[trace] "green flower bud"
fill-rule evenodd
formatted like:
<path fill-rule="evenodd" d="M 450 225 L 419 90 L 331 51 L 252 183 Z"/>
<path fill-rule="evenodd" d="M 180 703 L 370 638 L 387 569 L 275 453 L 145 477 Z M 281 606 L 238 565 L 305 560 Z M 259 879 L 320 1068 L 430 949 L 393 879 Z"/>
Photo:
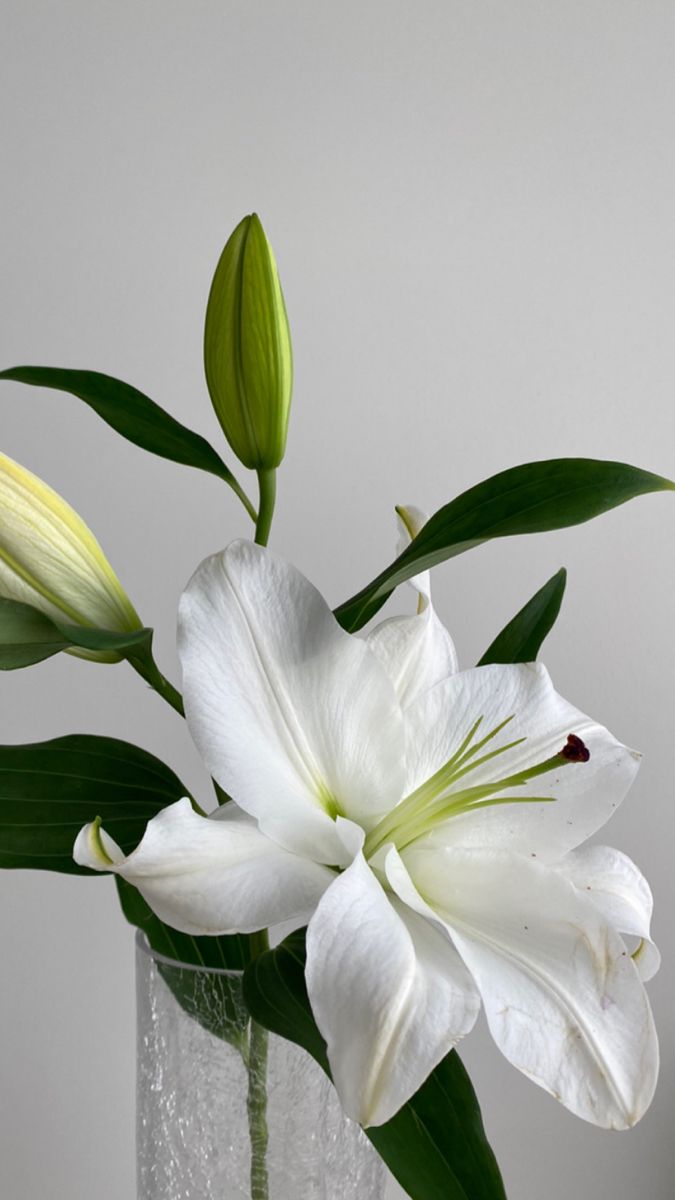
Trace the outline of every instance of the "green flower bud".
<path fill-rule="evenodd" d="M 238 458 L 248 468 L 262 470 L 275 469 L 284 457 L 292 389 L 292 352 L 289 325 L 273 252 L 257 215 L 253 214 L 244 218 L 229 238 L 218 263 L 209 295 L 205 321 L 204 358 L 207 384 L 214 409 L 227 439 Z"/>
<path fill-rule="evenodd" d="M 0 596 L 31 605 L 53 618 L 75 625 L 131 633 L 142 628 L 142 623 L 93 534 L 69 504 L 42 480 L 4 454 L 0 454 Z M 71 649 L 70 654 L 99 661 L 120 661 L 117 652 Z"/>

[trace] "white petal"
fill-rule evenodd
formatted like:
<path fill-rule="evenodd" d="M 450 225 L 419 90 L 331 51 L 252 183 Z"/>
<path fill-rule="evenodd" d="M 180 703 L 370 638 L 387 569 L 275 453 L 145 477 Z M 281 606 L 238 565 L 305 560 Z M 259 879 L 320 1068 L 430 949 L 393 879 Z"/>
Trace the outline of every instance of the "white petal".
<path fill-rule="evenodd" d="M 402 715 L 390 681 L 365 642 L 342 631 L 320 594 L 295 568 L 255 545 L 239 541 L 201 564 L 181 599 L 179 621 L 179 648 L 183 665 L 186 714 L 191 733 L 212 775 L 245 810 L 258 818 L 261 829 L 287 847 L 323 862 L 345 865 L 344 849 L 333 820 L 338 813 L 368 826 L 400 799 L 403 779 Z"/>
<path fill-rule="evenodd" d="M 637 1123 L 652 1099 L 658 1069 L 658 1047 L 650 1007 L 641 980 L 620 936 L 607 925 L 593 905 L 555 869 L 521 857 L 492 851 L 428 850 L 416 848 L 401 855 L 414 882 L 448 928 L 479 989 L 493 1037 L 508 1060 L 582 1118 L 603 1127 L 621 1129 Z"/>
<path fill-rule="evenodd" d="M 659 970 L 661 963 L 661 955 L 658 948 L 651 939 L 642 938 L 631 956 L 641 979 L 645 982 L 651 979 Z"/>
<path fill-rule="evenodd" d="M 360 854 L 349 869 L 340 875 L 324 895 L 308 927 L 306 972 L 309 996 L 318 1027 L 326 1040 L 332 1075 L 346 1113 L 365 1126 L 385 1123 L 418 1089 L 433 1068 L 474 1023 L 479 1002 L 469 975 L 445 934 L 392 897 L 388 897 Z"/>
<path fill-rule="evenodd" d="M 141 843 L 126 859 L 112 840 L 101 830 L 103 849 L 111 861 L 107 861 L 97 843 L 95 827 L 85 826 L 78 836 L 74 853 L 75 861 L 92 869 L 114 871 L 136 887 L 159 918 L 175 928 L 191 934 L 249 933 L 286 920 L 302 926 L 309 918 L 323 892 L 336 876 L 327 868 L 293 855 L 263 835 L 252 819 L 229 804 L 209 818 L 197 815 L 186 798 L 164 809 L 149 821 Z"/>
<path fill-rule="evenodd" d="M 505 804 L 455 816 L 429 837 L 437 845 L 486 846 L 512 850 L 553 861 L 588 838 L 609 819 L 627 792 L 639 766 L 639 756 L 616 741 L 606 729 L 591 720 L 556 693 L 546 669 L 540 664 L 494 664 L 461 672 L 423 695 L 406 712 L 407 793 L 421 784 L 449 760 L 479 717 L 483 718 L 477 738 L 483 737 L 508 717 L 514 718 L 485 748 L 485 753 L 522 737 L 525 741 L 467 774 L 449 790 L 449 794 L 466 787 L 490 784 L 550 758 L 563 748 L 570 732 L 580 736 L 590 751 L 590 762 L 570 762 L 513 790 L 512 794 L 555 797 L 555 803 Z"/>
<path fill-rule="evenodd" d="M 399 616 L 390 618 L 380 623 L 368 635 L 367 642 L 391 678 L 401 706 L 404 710 L 423 693 L 457 671 L 458 665 L 455 647 L 449 634 L 428 601 L 422 611 L 413 616 Z"/>
<path fill-rule="evenodd" d="M 391 678 L 401 705 L 405 709 L 423 692 L 458 670 L 457 654 L 451 637 L 435 613 L 431 600 L 430 572 L 426 571 L 410 580 L 419 595 L 418 610 L 415 616 L 398 616 L 384 620 L 369 633 L 367 641 Z M 402 552 L 427 521 L 427 515 L 413 506 L 397 507 L 400 536 L 397 552 Z"/>
<path fill-rule="evenodd" d="M 568 854 L 558 865 L 559 871 L 587 896 L 609 924 L 619 931 L 639 938 L 642 942 L 632 956 L 642 980 L 650 979 L 660 967 L 660 954 L 650 937 L 650 927 L 653 905 L 653 898 L 647 881 L 632 860 L 620 851 L 610 847 L 594 845 L 581 847 Z"/>

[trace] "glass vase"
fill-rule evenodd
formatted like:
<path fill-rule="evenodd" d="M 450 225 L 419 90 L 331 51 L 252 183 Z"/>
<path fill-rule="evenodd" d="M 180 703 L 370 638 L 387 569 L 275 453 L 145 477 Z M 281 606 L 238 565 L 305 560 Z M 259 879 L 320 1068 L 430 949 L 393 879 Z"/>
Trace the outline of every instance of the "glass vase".
<path fill-rule="evenodd" d="M 136 951 L 138 1064 L 137 1069 L 137 1160 L 138 1200 L 367 1200 L 384 1200 L 387 1172 L 360 1128 L 343 1114 L 332 1084 L 306 1051 L 250 1022 L 243 1000 L 241 973 L 190 966 L 154 953 L 139 932 Z"/>

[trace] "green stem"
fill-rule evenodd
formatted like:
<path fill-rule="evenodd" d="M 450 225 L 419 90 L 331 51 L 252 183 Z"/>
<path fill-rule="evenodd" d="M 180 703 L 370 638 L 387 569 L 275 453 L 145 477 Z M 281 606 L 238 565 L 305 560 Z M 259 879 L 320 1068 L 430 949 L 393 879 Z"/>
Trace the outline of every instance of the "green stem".
<path fill-rule="evenodd" d="M 268 1131 L 267 1120 L 267 1079 L 269 1040 L 268 1031 L 251 1019 L 249 1040 L 247 1108 L 251 1154 L 250 1163 L 250 1184 L 251 1200 L 269 1200 L 269 1179 L 267 1165 Z M 258 469 L 260 503 L 256 521 L 255 542 L 266 547 L 269 538 L 276 500 L 276 469 Z M 267 930 L 249 935 L 251 960 L 269 948 Z"/>
<path fill-rule="evenodd" d="M 250 1176 L 251 1200 L 269 1200 L 269 1185 L 267 1163 L 268 1131 L 266 1114 L 267 1108 L 267 1086 L 268 1034 L 267 1030 L 252 1020 L 250 1028 L 249 1056 L 248 1061 L 248 1089 L 247 1104 L 249 1131 L 251 1149 Z"/>
<path fill-rule="evenodd" d="M 181 693 L 161 673 L 151 654 L 141 657 L 129 656 L 128 660 L 130 664 L 137 672 L 179 715 L 185 716 Z"/>
<path fill-rule="evenodd" d="M 260 502 L 255 534 L 255 543 L 266 546 L 268 541 L 274 512 L 276 493 L 276 469 L 271 469 L 259 469 L 257 473 L 259 482 Z"/>
<path fill-rule="evenodd" d="M 268 1031 L 251 1019 L 248 1060 L 248 1084 L 247 1107 L 251 1153 L 250 1174 L 251 1200 L 269 1200 L 269 1182 L 267 1164 L 268 1132 L 267 1119 L 267 1075 L 269 1040 Z M 250 935 L 251 958 L 255 958 L 269 948 L 268 932 L 264 930 Z"/>

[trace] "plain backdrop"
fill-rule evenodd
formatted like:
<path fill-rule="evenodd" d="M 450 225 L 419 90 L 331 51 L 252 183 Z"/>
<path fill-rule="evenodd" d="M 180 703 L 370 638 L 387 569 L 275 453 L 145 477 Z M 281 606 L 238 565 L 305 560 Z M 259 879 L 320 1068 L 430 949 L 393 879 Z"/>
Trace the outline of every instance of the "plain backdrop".
<path fill-rule="evenodd" d="M 292 326 L 297 370 L 292 425 L 272 541 L 338 603 L 364 584 L 393 555 L 393 504 L 411 501 L 432 510 L 475 482 L 519 461 L 569 455 L 615 458 L 675 476 L 673 385 L 675 378 L 675 9 L 669 0 L 464 0 L 241 3 L 230 0 L 5 0 L 3 11 L 0 364 L 36 363 L 103 370 L 133 383 L 226 452 L 202 381 L 201 342 L 205 300 L 218 253 L 240 216 L 258 210 L 277 253 Z M 673 805 L 675 498 L 649 496 L 570 532 L 502 541 L 464 555 L 435 571 L 436 600 L 466 666 L 474 663 L 503 624 L 564 563 L 570 576 L 563 611 L 543 655 L 561 692 L 645 755 L 638 782 L 603 838 L 630 853 L 653 883 L 664 966 L 650 988 L 662 1040 L 663 1074 L 653 1109 L 631 1133 L 607 1133 L 583 1124 L 505 1063 L 481 1023 L 462 1048 L 512 1200 L 669 1200 L 673 1175 Z M 4 1200 L 133 1200 L 134 1013 L 132 933 L 120 917 L 111 881 L 14 871 L 0 877 L 0 1194 Z M 200 559 L 249 530 L 242 508 L 218 480 L 147 455 L 125 442 L 73 397 L 2 384 L 1 446 L 65 495 L 95 531 L 145 621 L 156 627 L 158 657 L 175 679 L 174 614 L 180 590 Z M 31 741 L 79 730 L 128 738 L 164 758 L 205 801 L 209 787 L 185 728 L 127 667 L 97 667 L 65 656 L 0 679 L 3 742 Z"/>

